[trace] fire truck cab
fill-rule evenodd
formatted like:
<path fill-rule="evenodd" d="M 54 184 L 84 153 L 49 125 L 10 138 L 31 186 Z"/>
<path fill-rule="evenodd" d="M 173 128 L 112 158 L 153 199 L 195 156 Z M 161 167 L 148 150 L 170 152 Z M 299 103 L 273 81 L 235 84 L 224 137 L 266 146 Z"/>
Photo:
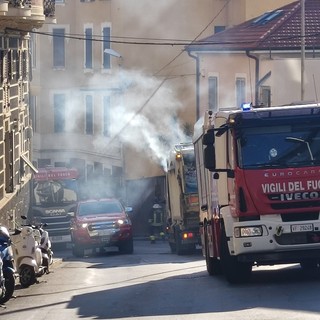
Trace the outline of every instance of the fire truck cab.
<path fill-rule="evenodd" d="M 74 168 L 51 167 L 39 168 L 37 174 L 35 172 L 32 180 L 31 205 L 29 212 L 29 220 L 39 223 L 47 223 L 46 229 L 49 233 L 52 243 L 71 243 L 70 224 L 70 218 L 68 214 L 76 205 L 79 193 L 78 182 L 78 171 Z"/>

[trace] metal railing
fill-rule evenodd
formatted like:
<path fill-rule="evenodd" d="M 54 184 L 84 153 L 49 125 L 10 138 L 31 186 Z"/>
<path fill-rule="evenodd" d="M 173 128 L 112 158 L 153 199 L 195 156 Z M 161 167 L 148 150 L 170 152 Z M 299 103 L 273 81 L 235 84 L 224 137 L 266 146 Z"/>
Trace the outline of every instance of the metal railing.
<path fill-rule="evenodd" d="M 51 17 L 55 16 L 55 0 L 43 0 L 44 14 L 47 17 Z M 9 0 L 8 4 L 13 7 L 20 8 L 31 8 L 32 6 L 32 0 Z"/>
<path fill-rule="evenodd" d="M 43 0 L 44 6 L 44 15 L 47 17 L 54 17 L 55 15 L 55 0 Z"/>
<path fill-rule="evenodd" d="M 27 7 L 31 7 L 31 1 L 33 0 L 9 0 L 9 6 L 18 7 L 22 8 Z"/>

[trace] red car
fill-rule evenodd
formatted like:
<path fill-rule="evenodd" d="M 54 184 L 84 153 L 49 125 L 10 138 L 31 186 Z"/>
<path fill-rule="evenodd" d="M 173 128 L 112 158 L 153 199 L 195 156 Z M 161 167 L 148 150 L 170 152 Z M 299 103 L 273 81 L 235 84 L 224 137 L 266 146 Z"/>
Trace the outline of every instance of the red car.
<path fill-rule="evenodd" d="M 95 199 L 93 200 L 79 201 L 75 210 L 76 211 L 70 213 L 71 217 L 71 234 L 73 253 L 74 256 L 80 257 L 84 255 L 86 249 L 90 249 L 104 251 L 105 247 L 118 246 L 120 253 L 133 254 L 133 243 L 132 224 L 128 212 L 132 211 L 132 208 L 123 206 L 119 200 L 115 199 Z"/>

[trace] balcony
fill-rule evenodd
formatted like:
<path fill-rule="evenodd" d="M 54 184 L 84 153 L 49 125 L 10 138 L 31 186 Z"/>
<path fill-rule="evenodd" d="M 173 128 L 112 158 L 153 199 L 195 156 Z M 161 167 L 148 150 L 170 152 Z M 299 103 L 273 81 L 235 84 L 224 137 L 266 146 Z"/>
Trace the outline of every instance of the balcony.
<path fill-rule="evenodd" d="M 27 31 L 35 28 L 39 28 L 45 23 L 56 23 L 55 18 L 55 0 L 0 0 L 0 28 L 6 29 L 9 25 L 13 29 L 18 29 Z"/>

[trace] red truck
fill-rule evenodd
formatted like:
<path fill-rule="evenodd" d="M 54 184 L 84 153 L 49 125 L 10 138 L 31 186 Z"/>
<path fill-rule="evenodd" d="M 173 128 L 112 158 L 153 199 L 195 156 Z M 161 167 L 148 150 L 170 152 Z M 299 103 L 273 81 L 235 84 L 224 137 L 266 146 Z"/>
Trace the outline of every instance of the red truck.
<path fill-rule="evenodd" d="M 320 109 L 318 104 L 284 106 L 265 108 L 229 109 L 216 112 L 207 111 L 202 119 L 195 125 L 194 141 L 197 171 L 200 217 L 200 228 L 203 253 L 206 260 L 207 270 L 210 275 L 224 274 L 230 283 L 249 281 L 253 266 L 287 263 L 298 263 L 304 268 L 318 268 L 320 260 Z"/>
<path fill-rule="evenodd" d="M 104 199 L 92 199 L 81 201 L 79 201 L 75 209 L 68 214 L 71 216 L 71 227 L 72 249 L 73 255 L 77 257 L 83 257 L 89 250 L 89 254 L 96 251 L 103 252 L 112 247 L 118 248 L 121 253 L 132 254 L 134 249 L 133 246 L 133 239 L 132 224 L 128 213 L 132 211 L 132 207 L 124 207 L 119 200 L 112 198 L 108 198 Z"/>
<path fill-rule="evenodd" d="M 34 173 L 32 181 L 31 204 L 28 216 L 29 220 L 38 223 L 47 223 L 46 229 L 49 233 L 50 238 L 53 244 L 60 243 L 66 245 L 71 242 L 70 227 L 70 218 L 67 213 L 74 207 L 79 199 L 78 170 L 74 168 L 58 167 L 47 167 L 45 168 L 39 168 L 37 173 Z"/>

